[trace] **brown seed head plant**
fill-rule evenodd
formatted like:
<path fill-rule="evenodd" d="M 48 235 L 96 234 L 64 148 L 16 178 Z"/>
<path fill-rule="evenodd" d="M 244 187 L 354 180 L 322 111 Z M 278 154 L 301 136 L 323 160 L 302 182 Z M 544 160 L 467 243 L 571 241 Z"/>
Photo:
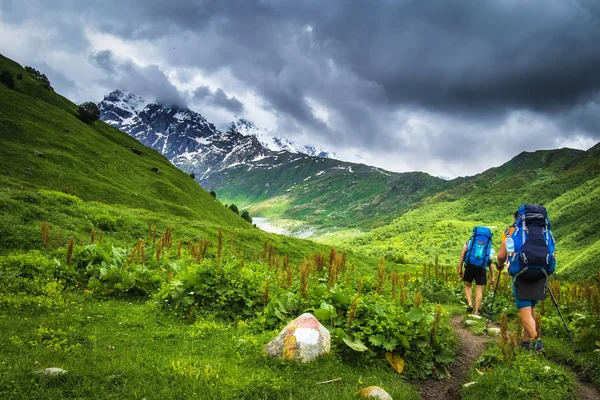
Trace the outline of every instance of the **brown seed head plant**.
<path fill-rule="evenodd" d="M 421 291 L 418 291 L 415 295 L 413 302 L 414 306 L 418 308 L 419 307 L 421 306 L 423 302 L 423 298 L 422 293 Z"/>
<path fill-rule="evenodd" d="M 392 300 L 396 300 L 397 295 L 397 291 L 399 284 L 399 275 L 396 271 L 392 271 L 390 274 L 390 279 L 392 291 Z"/>
<path fill-rule="evenodd" d="M 96 229 L 92 228 L 90 240 L 90 244 L 94 244 L 95 240 L 95 230 Z"/>
<path fill-rule="evenodd" d="M 301 265 L 300 270 L 300 294 L 301 298 L 306 298 L 309 281 L 311 269 L 311 265 L 309 261 L 305 259 Z"/>
<path fill-rule="evenodd" d="M 350 327 L 356 316 L 357 307 L 358 301 L 360 297 L 361 292 L 363 283 L 363 278 L 359 277 L 357 285 L 357 291 L 353 299 L 349 310 L 347 323 L 347 327 Z"/>
<path fill-rule="evenodd" d="M 218 232 L 217 241 L 217 254 L 216 263 L 217 271 L 220 271 L 220 264 L 222 252 L 223 240 L 223 234 L 221 229 L 219 228 Z"/>
<path fill-rule="evenodd" d="M 50 241 L 50 236 L 51 228 L 50 224 L 45 221 L 41 223 L 41 227 L 42 243 L 45 247 L 49 245 Z"/>

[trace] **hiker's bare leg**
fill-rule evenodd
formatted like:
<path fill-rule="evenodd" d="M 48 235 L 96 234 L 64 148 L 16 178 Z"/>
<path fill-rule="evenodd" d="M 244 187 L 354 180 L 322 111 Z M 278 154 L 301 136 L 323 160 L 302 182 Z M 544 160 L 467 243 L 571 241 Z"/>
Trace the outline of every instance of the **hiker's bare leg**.
<path fill-rule="evenodd" d="M 537 332 L 538 327 L 536 323 L 535 325 L 536 318 L 535 306 L 532 306 L 531 309 L 531 315 L 534 322 L 534 326 L 535 326 L 536 332 L 535 336 L 532 337 L 535 339 L 539 339 L 538 330 Z M 541 332 L 540 333 L 541 335 Z"/>
<path fill-rule="evenodd" d="M 531 338 L 536 338 L 537 333 L 536 328 L 535 318 L 533 316 L 535 312 L 532 307 L 526 307 L 519 309 L 519 313 L 524 329 L 524 340 L 528 340 Z"/>
<path fill-rule="evenodd" d="M 479 314 L 479 311 L 482 300 L 482 296 L 483 286 L 481 285 L 476 285 L 476 299 L 475 310 L 475 314 Z"/>
<path fill-rule="evenodd" d="M 472 285 L 471 287 L 471 282 L 465 282 L 465 292 L 469 307 L 470 306 L 472 306 L 472 295 L 471 291 Z"/>

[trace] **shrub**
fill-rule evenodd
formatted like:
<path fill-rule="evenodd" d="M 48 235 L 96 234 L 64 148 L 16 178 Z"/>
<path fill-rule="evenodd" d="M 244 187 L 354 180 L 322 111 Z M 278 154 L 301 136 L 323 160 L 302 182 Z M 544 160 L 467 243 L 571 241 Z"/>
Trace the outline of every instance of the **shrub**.
<path fill-rule="evenodd" d="M 235 204 L 231 204 L 229 207 L 229 209 L 233 211 L 235 213 L 239 215 L 239 211 L 238 207 Z"/>
<path fill-rule="evenodd" d="M 215 191 L 213 190 L 214 191 L 210 191 L 210 195 L 214 197 L 216 200 L 217 195 Z"/>
<path fill-rule="evenodd" d="M 10 89 L 14 89 L 14 79 L 11 73 L 7 71 L 3 71 L 1 72 L 0 73 L 0 82 L 4 84 Z"/>
<path fill-rule="evenodd" d="M 83 122 L 88 123 L 92 123 L 100 118 L 100 112 L 96 104 L 92 102 L 85 102 L 79 105 L 78 110 L 79 117 Z"/>
<path fill-rule="evenodd" d="M 25 70 L 32 76 L 41 82 L 44 87 L 48 89 L 52 90 L 52 88 L 49 80 L 46 75 L 42 73 L 33 67 L 25 66 Z"/>
<path fill-rule="evenodd" d="M 193 172 L 188 175 L 193 179 L 195 179 L 195 177 L 196 177 L 194 173 Z"/>
<path fill-rule="evenodd" d="M 100 229 L 107 232 L 111 232 L 116 231 L 118 226 L 120 222 L 120 217 L 107 213 L 100 213 L 102 214 L 97 214 L 93 216 L 92 221 L 95 226 Z"/>
<path fill-rule="evenodd" d="M 252 223 L 252 219 L 247 210 L 244 210 L 241 215 L 241 217 L 250 223 Z"/>

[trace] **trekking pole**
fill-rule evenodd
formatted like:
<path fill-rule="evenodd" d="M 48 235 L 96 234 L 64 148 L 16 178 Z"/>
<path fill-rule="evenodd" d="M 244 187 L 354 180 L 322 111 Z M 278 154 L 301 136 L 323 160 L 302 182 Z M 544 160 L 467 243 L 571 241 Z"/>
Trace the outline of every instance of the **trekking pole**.
<path fill-rule="evenodd" d="M 501 271 L 499 270 L 498 269 L 498 265 L 495 261 L 496 269 L 498 270 L 498 275 L 496 283 L 493 294 L 492 301 L 489 313 L 488 314 L 488 318 L 486 319 L 486 323 L 484 331 L 484 333 L 488 334 L 488 324 L 491 319 L 493 312 L 493 307 L 495 299 L 496 294 L 500 280 L 501 275 Z"/>
<path fill-rule="evenodd" d="M 558 304 L 551 290 L 549 285 L 547 285 L 547 289 L 550 294 L 553 303 L 556 308 L 563 323 L 566 329 L 571 341 L 576 353 L 580 352 L 575 343 L 571 332 L 561 312 Z"/>

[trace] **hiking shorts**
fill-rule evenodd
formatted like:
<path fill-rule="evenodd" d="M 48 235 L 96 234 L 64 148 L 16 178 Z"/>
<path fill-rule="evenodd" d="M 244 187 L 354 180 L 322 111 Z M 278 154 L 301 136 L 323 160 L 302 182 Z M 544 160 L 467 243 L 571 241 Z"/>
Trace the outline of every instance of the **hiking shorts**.
<path fill-rule="evenodd" d="M 513 283 L 512 288 L 513 293 L 516 303 L 517 309 L 519 309 L 527 307 L 533 307 L 539 302 L 536 300 L 527 300 L 519 299 L 516 294 L 516 289 Z"/>
<path fill-rule="evenodd" d="M 463 281 L 471 283 L 474 279 L 477 285 L 486 285 L 486 272 L 484 268 L 477 266 L 470 265 L 466 265 L 464 273 Z"/>

